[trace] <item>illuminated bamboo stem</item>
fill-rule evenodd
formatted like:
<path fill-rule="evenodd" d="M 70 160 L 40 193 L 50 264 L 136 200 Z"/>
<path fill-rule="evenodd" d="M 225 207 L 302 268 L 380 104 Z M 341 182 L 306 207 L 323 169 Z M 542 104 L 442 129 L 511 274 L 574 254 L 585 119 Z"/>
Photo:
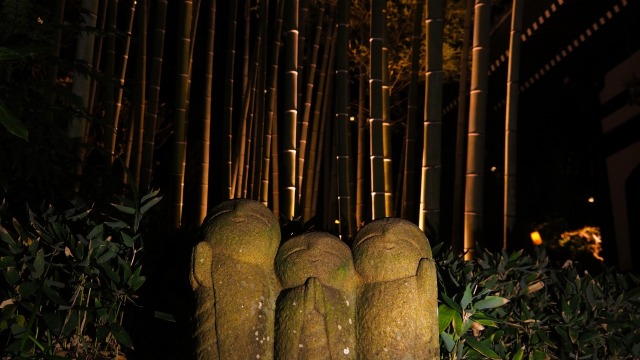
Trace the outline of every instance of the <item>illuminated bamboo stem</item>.
<path fill-rule="evenodd" d="M 513 0 L 512 13 L 508 70 L 506 110 L 505 137 L 504 202 L 503 248 L 506 249 L 512 232 L 516 214 L 516 170 L 517 148 L 517 121 L 519 86 L 519 68 L 522 24 L 523 0 Z"/>
<path fill-rule="evenodd" d="M 419 217 L 419 226 L 432 241 L 438 241 L 440 222 L 441 157 L 442 97 L 443 72 L 442 67 L 442 56 L 444 21 L 443 0 L 427 0 L 426 5 L 425 20 L 427 48 L 425 103 L 425 112 L 423 132 L 423 142 L 421 188 L 421 201 Z"/>
<path fill-rule="evenodd" d="M 483 232 L 483 187 L 485 148 L 486 109 L 488 84 L 489 37 L 491 10 L 491 0 L 476 0 L 475 4 L 473 45 L 472 52 L 472 71 L 471 80 L 467 159 L 465 197 L 464 242 L 465 258 L 469 259 L 473 257 L 476 245 Z"/>

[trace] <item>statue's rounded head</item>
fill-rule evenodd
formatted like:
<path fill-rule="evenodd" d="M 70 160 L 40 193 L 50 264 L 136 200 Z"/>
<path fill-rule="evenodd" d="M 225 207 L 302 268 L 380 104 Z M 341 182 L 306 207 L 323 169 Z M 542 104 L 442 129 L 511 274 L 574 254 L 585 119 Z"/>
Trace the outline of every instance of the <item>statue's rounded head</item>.
<path fill-rule="evenodd" d="M 280 229 L 278 221 L 271 211 L 258 201 L 243 199 L 235 199 L 226 201 L 215 207 L 205 220 L 203 224 L 204 241 L 210 244 L 214 256 L 227 256 L 242 261 L 271 267 L 280 242 Z"/>
<path fill-rule="evenodd" d="M 331 234 L 322 232 L 312 232 L 303 234 L 290 239 L 281 246 L 276 257 L 276 272 L 284 288 L 292 288 L 304 284 L 308 278 L 316 277 L 323 284 L 341 290 L 346 290 L 355 285 L 356 275 L 350 250 L 347 245 Z"/>
<path fill-rule="evenodd" d="M 358 232 L 353 243 L 353 253 L 355 269 L 363 278 L 365 282 L 391 281 L 415 275 L 421 258 L 432 258 L 431 248 L 424 232 L 414 224 L 406 220 L 395 218 L 385 218 L 371 222 Z"/>

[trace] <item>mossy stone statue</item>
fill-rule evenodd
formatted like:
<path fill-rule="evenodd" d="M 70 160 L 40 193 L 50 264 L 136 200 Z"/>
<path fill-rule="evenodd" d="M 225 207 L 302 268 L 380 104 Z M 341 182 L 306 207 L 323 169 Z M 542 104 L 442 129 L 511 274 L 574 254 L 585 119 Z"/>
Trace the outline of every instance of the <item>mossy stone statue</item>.
<path fill-rule="evenodd" d="M 430 247 L 426 235 L 415 225 L 402 219 L 388 218 L 374 221 L 362 228 L 356 236 L 353 246 L 354 264 L 363 281 L 358 294 L 357 303 L 357 334 L 358 354 L 361 359 L 439 359 L 439 347 L 437 313 L 437 277 Z"/>
<path fill-rule="evenodd" d="M 354 240 L 352 249 L 331 234 L 320 232 L 302 234 L 280 244 L 280 228 L 277 220 L 270 210 L 258 202 L 250 200 L 229 200 L 214 208 L 202 226 L 202 240 L 193 248 L 191 282 L 196 298 L 196 355 L 198 359 L 394 359 L 439 359 L 436 270 L 428 240 L 418 227 L 407 221 L 393 218 L 376 220 L 361 229 Z"/>
<path fill-rule="evenodd" d="M 276 323 L 276 357 L 280 359 L 356 359 L 355 326 L 355 303 L 357 279 L 349 247 L 334 236 L 327 233 L 316 232 L 303 234 L 289 240 L 282 245 L 276 257 L 276 272 L 284 289 L 277 302 Z"/>
<path fill-rule="evenodd" d="M 196 354 L 199 359 L 273 359 L 273 341 L 275 314 L 275 302 L 280 289 L 274 270 L 273 264 L 280 240 L 280 228 L 277 220 L 270 210 L 257 201 L 247 200 L 230 200 L 214 208 L 203 224 L 204 239 L 194 249 L 192 262 L 192 286 L 196 295 L 196 343 Z"/>

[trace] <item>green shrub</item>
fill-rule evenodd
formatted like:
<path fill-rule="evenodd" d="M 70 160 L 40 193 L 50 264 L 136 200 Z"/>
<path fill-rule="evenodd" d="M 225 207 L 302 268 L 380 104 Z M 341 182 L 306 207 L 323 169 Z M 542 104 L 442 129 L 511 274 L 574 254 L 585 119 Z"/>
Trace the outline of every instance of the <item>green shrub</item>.
<path fill-rule="evenodd" d="M 95 358 L 98 354 L 112 357 L 117 354 L 120 346 L 132 347 L 131 339 L 122 326 L 125 305 L 135 302 L 137 292 L 146 279 L 141 274 L 141 257 L 142 243 L 140 224 L 143 215 L 162 198 L 155 191 L 138 200 L 120 199 L 120 204 L 113 204 L 102 211 L 92 207 L 82 206 L 63 211 L 48 207 L 36 212 L 28 209 L 28 220 L 21 222 L 9 216 L 5 202 L 0 209 L 0 270 L 2 274 L 0 289 L 0 347 L 5 349 L 3 358 Z"/>
<path fill-rule="evenodd" d="M 481 249 L 475 260 L 465 261 L 462 257 L 435 247 L 434 252 L 438 265 L 440 293 L 439 319 L 441 335 L 441 357 L 447 359 L 627 359 L 640 357 L 640 279 L 632 274 L 619 274 L 610 268 L 594 277 L 569 260 L 560 268 L 551 267 L 543 250 L 530 257 L 522 252 L 496 254 Z"/>

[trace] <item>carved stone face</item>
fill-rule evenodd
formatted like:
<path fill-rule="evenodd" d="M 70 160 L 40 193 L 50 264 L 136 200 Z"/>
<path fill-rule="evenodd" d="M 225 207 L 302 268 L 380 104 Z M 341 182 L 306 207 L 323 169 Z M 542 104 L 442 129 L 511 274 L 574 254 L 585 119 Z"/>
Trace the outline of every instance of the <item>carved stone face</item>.
<path fill-rule="evenodd" d="M 328 233 L 314 232 L 297 236 L 285 242 L 281 247 L 276 256 L 276 273 L 281 281 L 284 288 L 292 288 L 304 284 L 308 278 L 315 277 L 323 284 L 337 289 L 344 290 L 348 289 L 355 284 L 355 273 L 350 248 L 336 237 Z"/>
<path fill-rule="evenodd" d="M 404 220 L 393 218 L 375 220 L 359 231 L 354 241 L 353 250 L 354 264 L 357 271 L 363 278 L 367 282 L 391 281 L 415 275 L 421 258 L 433 258 L 425 234 L 414 224 Z"/>
<path fill-rule="evenodd" d="M 280 228 L 277 220 L 270 210 L 259 202 L 245 199 L 238 199 L 225 202 L 215 208 L 204 222 L 203 227 L 205 236 L 204 241 L 210 245 L 214 256 L 227 256 L 245 262 L 267 266 L 271 266 L 280 242 Z"/>

